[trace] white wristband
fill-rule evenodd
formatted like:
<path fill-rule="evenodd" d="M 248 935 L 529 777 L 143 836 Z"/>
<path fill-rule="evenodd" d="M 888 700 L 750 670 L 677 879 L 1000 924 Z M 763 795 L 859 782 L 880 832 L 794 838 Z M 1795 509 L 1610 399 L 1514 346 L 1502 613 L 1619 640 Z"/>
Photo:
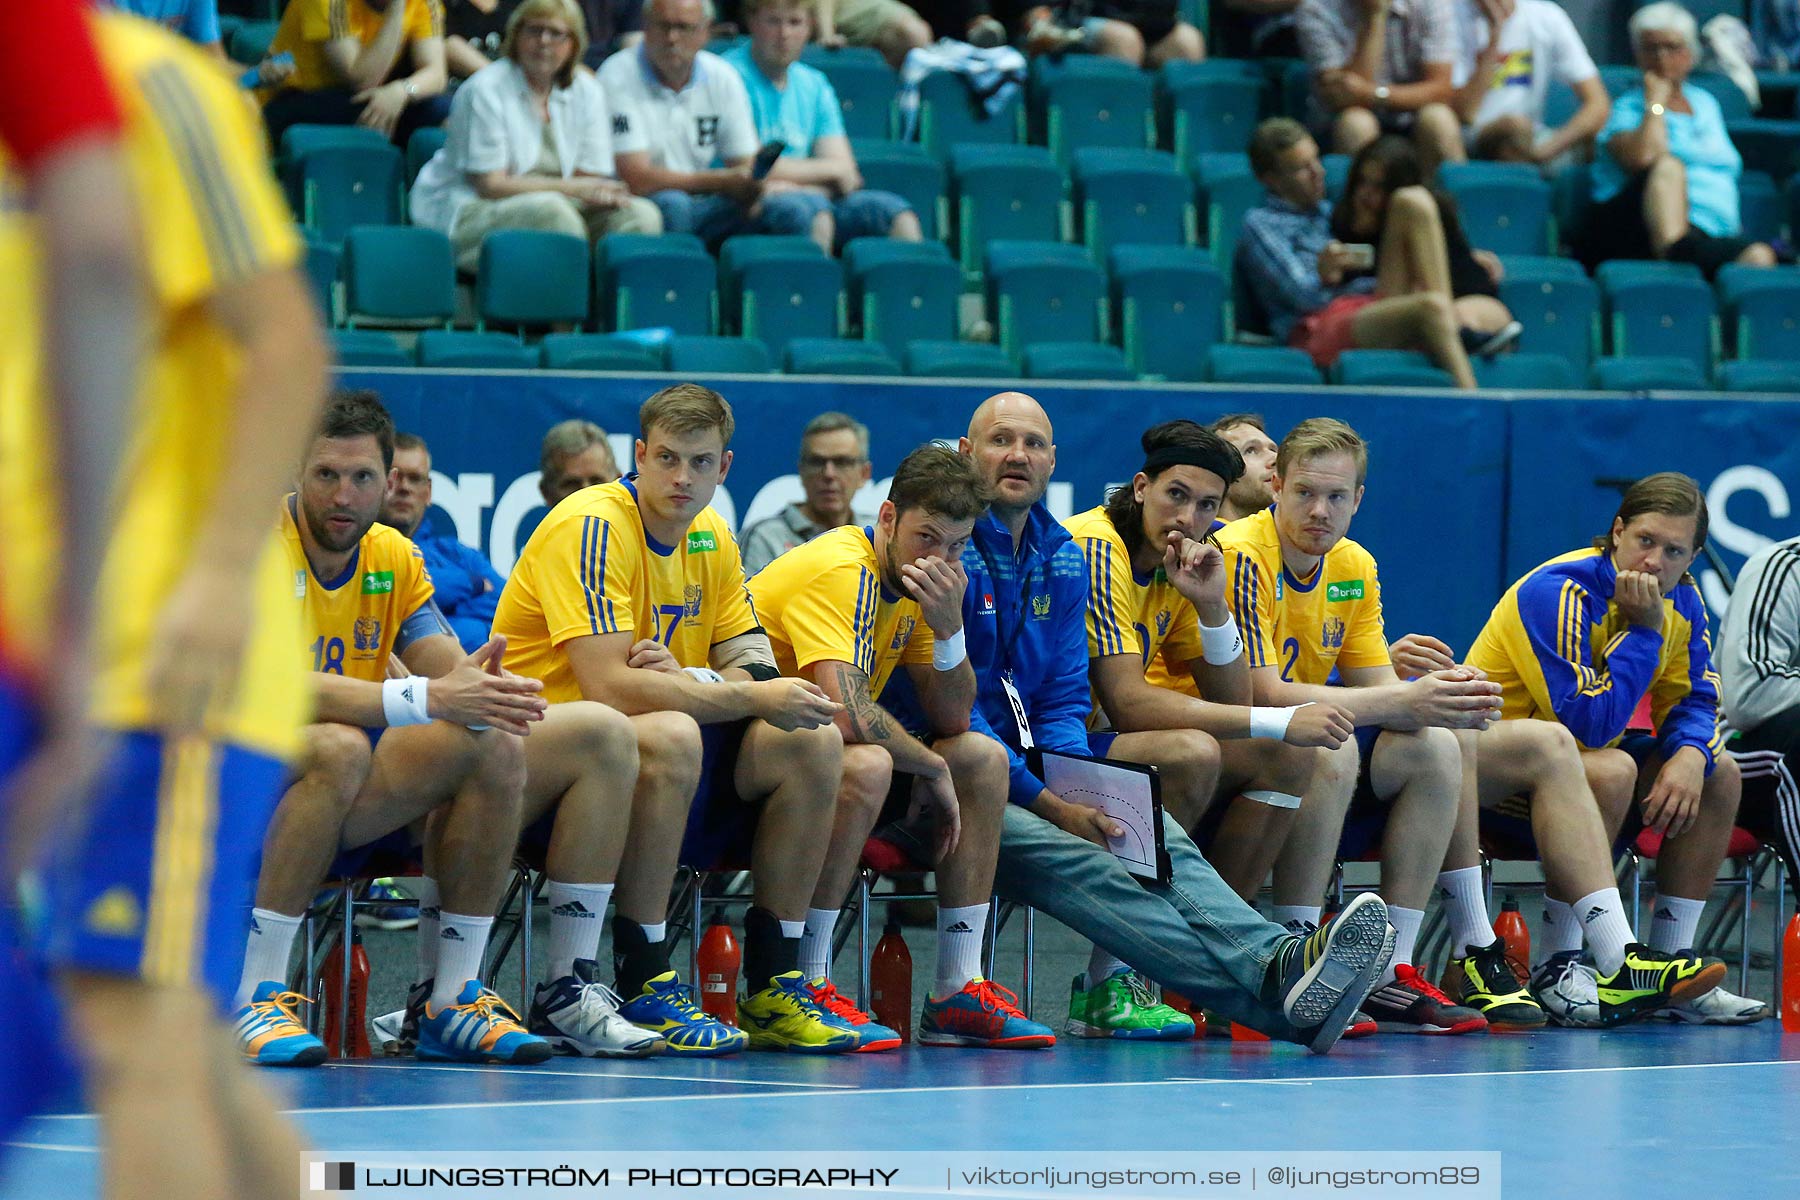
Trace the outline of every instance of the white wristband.
<path fill-rule="evenodd" d="M 425 724 L 431 721 L 427 705 L 428 678 L 414 675 L 405 678 L 385 680 L 382 685 L 383 714 L 389 727 Z"/>
<path fill-rule="evenodd" d="M 1213 666 L 1226 666 L 1236 661 L 1243 653 L 1243 643 L 1236 621 L 1228 612 L 1225 624 L 1217 627 L 1210 627 L 1202 623 L 1198 627 L 1201 640 L 1204 661 Z"/>
<path fill-rule="evenodd" d="M 1251 707 L 1250 712 L 1250 737 L 1259 739 L 1282 740 L 1294 714 L 1306 704 L 1284 707 Z"/>
<path fill-rule="evenodd" d="M 724 682 L 723 676 L 715 670 L 705 667 L 686 667 L 682 669 L 683 673 L 702 683 L 720 683 Z"/>
<path fill-rule="evenodd" d="M 965 630 L 958 630 L 953 636 L 936 640 L 933 649 L 933 666 L 938 671 L 948 671 L 954 669 L 966 660 Z"/>

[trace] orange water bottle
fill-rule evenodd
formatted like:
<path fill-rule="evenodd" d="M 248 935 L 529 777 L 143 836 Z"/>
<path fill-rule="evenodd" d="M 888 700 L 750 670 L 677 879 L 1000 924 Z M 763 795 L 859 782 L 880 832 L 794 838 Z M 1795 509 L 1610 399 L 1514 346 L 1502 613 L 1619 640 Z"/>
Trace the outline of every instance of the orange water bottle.
<path fill-rule="evenodd" d="M 724 1023 L 735 1026 L 737 989 L 741 963 L 741 950 L 728 923 L 715 923 L 706 931 L 698 950 L 698 967 L 701 989 L 700 1003 L 703 1010 Z"/>
<path fill-rule="evenodd" d="M 349 1043 L 343 1052 L 350 1058 L 371 1058 L 372 1054 L 366 1019 L 366 1002 L 370 972 L 370 963 L 359 931 L 353 928 L 352 933 L 348 1012 Z M 323 973 L 325 1020 L 324 1041 L 329 1053 L 335 1055 L 340 1052 L 340 999 L 342 995 L 342 954 L 334 951 L 328 956 Z"/>
<path fill-rule="evenodd" d="M 1783 937 L 1783 965 L 1780 995 L 1782 1029 L 1788 1033 L 1800 1033 L 1800 912 L 1789 921 Z"/>
<path fill-rule="evenodd" d="M 1501 912 L 1494 925 L 1496 933 L 1504 940 L 1507 956 L 1528 969 L 1531 962 L 1530 934 L 1517 900 L 1509 896 L 1503 902 Z"/>
<path fill-rule="evenodd" d="M 871 1007 L 876 1021 L 896 1031 L 904 1042 L 911 1042 L 912 962 L 897 916 L 891 909 L 884 932 L 873 952 L 870 965 Z"/>

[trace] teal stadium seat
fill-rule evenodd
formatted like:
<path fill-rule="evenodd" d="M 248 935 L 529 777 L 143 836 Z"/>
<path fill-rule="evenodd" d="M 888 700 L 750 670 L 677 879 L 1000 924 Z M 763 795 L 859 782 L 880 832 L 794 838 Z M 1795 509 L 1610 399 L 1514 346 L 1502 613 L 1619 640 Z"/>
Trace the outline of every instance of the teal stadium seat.
<path fill-rule="evenodd" d="M 1733 356 L 1738 359 L 1800 361 L 1800 268 L 1786 267 L 1763 269 L 1728 265 L 1720 271 L 1716 284 L 1727 323 L 1733 330 Z"/>
<path fill-rule="evenodd" d="M 1584 377 L 1594 356 L 1599 334 L 1599 291 L 1577 261 L 1545 256 L 1503 256 L 1504 277 L 1499 287 L 1499 298 L 1525 328 L 1519 344 L 1521 352 L 1541 352 L 1561 357 L 1575 368 L 1578 378 Z"/>
<path fill-rule="evenodd" d="M 445 234 L 426 228 L 391 226 L 362 226 L 351 229 L 344 241 L 345 324 L 448 325 L 455 312 L 455 273 L 451 246 Z"/>
<path fill-rule="evenodd" d="M 928 153 L 940 159 L 948 158 L 951 147 L 970 144 L 1017 144 L 1025 141 L 1025 108 L 1023 88 L 1019 89 L 991 118 L 958 73 L 934 70 L 919 83 L 918 142 Z"/>
<path fill-rule="evenodd" d="M 923 236 L 928 240 L 941 240 L 949 226 L 947 176 L 943 162 L 930 156 L 913 143 L 853 140 L 853 150 L 866 187 L 900 195 L 910 203 L 921 224 Z"/>
<path fill-rule="evenodd" d="M 406 352 L 389 333 L 373 330 L 337 329 L 330 332 L 335 358 L 340 366 L 352 368 L 365 367 L 410 367 L 415 365 L 413 357 Z"/>
<path fill-rule="evenodd" d="M 1744 170 L 1763 170 L 1779 183 L 1791 178 L 1800 159 L 1800 121 L 1751 118 L 1743 120 L 1727 120 L 1727 131 L 1742 157 Z"/>
<path fill-rule="evenodd" d="M 823 256 L 814 245 L 811 253 L 794 250 L 775 250 L 741 259 L 735 267 L 730 291 L 738 303 L 726 311 L 726 321 L 743 335 L 763 341 L 775 356 L 781 355 L 789 341 L 797 337 L 830 338 L 838 337 L 844 323 L 843 267 L 840 261 Z M 740 241 L 765 241 L 774 239 L 736 239 Z"/>
<path fill-rule="evenodd" d="M 1478 384 L 1485 389 L 1578 391 L 1583 389 L 1582 377 L 1570 360 L 1557 354 L 1517 352 L 1500 356 L 1494 359 L 1476 359 L 1473 365 Z"/>
<path fill-rule="evenodd" d="M 1184 168 L 1201 152 L 1244 152 L 1259 118 L 1261 102 L 1261 73 L 1249 74 L 1219 69 L 1218 63 L 1235 60 L 1210 60 L 1197 63 L 1171 62 L 1164 65 L 1158 75 L 1157 100 L 1163 138 Z"/>
<path fill-rule="evenodd" d="M 545 368 L 554 370 L 653 373 L 665 370 L 664 346 L 660 343 L 652 344 L 637 338 L 608 334 L 578 333 L 555 333 L 544 336 L 540 344 Z"/>
<path fill-rule="evenodd" d="M 846 133 L 849 137 L 883 139 L 891 136 L 892 104 L 898 89 L 898 78 L 879 51 L 869 47 L 845 46 L 830 50 L 813 43 L 803 52 L 801 61 L 822 71 L 830 81 L 839 101 Z"/>
<path fill-rule="evenodd" d="M 1597 274 L 1610 337 L 1610 353 L 1618 358 L 1653 353 L 1659 356 L 1679 355 L 1690 359 L 1704 376 L 1718 356 L 1719 335 L 1714 292 L 1689 264 L 1644 263 L 1619 260 L 1601 264 Z"/>
<path fill-rule="evenodd" d="M 1127 245 L 1114 247 L 1109 257 L 1111 307 L 1119 322 L 1120 342 L 1130 367 L 1138 376 L 1181 382 L 1205 381 L 1208 349 L 1228 336 L 1225 308 L 1226 279 L 1204 251 L 1192 248 Z"/>
<path fill-rule="evenodd" d="M 1072 162 L 1076 148 L 1151 149 L 1156 143 L 1154 96 L 1151 75 L 1129 68 L 1123 73 L 1065 70 L 1046 77 L 1044 84 L 1045 142 L 1058 163 L 1066 167 Z M 1118 62 L 1110 59 L 1088 59 L 1087 62 Z"/>
<path fill-rule="evenodd" d="M 399 151 L 385 144 L 378 146 L 326 146 L 311 151 L 296 165 L 300 187 L 302 225 L 321 240 L 339 242 L 353 225 L 399 225 L 404 221 L 404 161 Z"/>
<path fill-rule="evenodd" d="M 1319 373 L 1310 357 L 1303 351 L 1293 347 L 1278 346 L 1215 345 L 1207 349 L 1207 378 L 1216 383 L 1233 383 L 1316 386 L 1321 382 Z"/>
<path fill-rule="evenodd" d="M 727 240 L 720 246 L 716 263 L 721 316 L 728 323 L 735 321 L 741 308 L 741 277 L 747 264 L 766 257 L 796 258 L 801 257 L 824 258 L 824 252 L 809 238 L 798 236 L 739 236 Z"/>
<path fill-rule="evenodd" d="M 1119 348 L 1101 343 L 1045 342 L 1026 345 L 1023 354 L 1024 372 L 1027 378 L 1043 379 L 1132 381 L 1136 377 Z"/>
<path fill-rule="evenodd" d="M 1245 214 L 1264 201 L 1264 189 L 1251 173 L 1247 156 L 1243 154 L 1202 154 L 1196 160 L 1191 171 L 1196 183 L 1197 202 L 1200 206 L 1205 243 L 1215 262 L 1222 270 L 1229 270 Z"/>
<path fill-rule="evenodd" d="M 784 355 L 784 370 L 790 374 L 876 376 L 897 376 L 902 373 L 899 362 L 879 344 L 856 339 L 803 337 L 793 339 L 787 344 Z"/>
<path fill-rule="evenodd" d="M 1766 171 L 1744 171 L 1739 181 L 1739 200 L 1742 235 L 1757 241 L 1770 242 L 1782 237 L 1782 203 L 1780 193 L 1772 177 Z"/>
<path fill-rule="evenodd" d="M 682 374 L 767 374 L 773 370 L 773 361 L 767 348 L 760 341 L 734 336 L 684 335 L 671 338 L 668 344 L 668 370 Z"/>
<path fill-rule="evenodd" d="M 1159 151 L 1116 150 L 1084 148 L 1076 152 L 1073 179 L 1074 199 L 1080 216 L 1083 241 L 1098 261 L 1104 261 L 1112 247 L 1123 244 L 1189 246 L 1196 240 L 1196 218 L 1191 181 L 1176 167 L 1173 156 Z"/>
<path fill-rule="evenodd" d="M 1017 361 L 1026 345 L 1041 342 L 1099 342 L 1106 325 L 1105 279 L 1082 248 L 1058 243 L 1002 241 L 989 244 L 986 256 L 986 282 L 988 306 L 1001 348 Z"/>
<path fill-rule="evenodd" d="M 1731 361 L 1719 364 L 1715 381 L 1722 390 L 1734 392 L 1800 393 L 1800 359 Z"/>
<path fill-rule="evenodd" d="M 967 280 L 977 279 L 986 245 L 995 240 L 1063 241 L 1067 232 L 1064 174 L 1045 148 L 1028 146 L 1004 147 L 958 145 L 951 156 L 952 192 L 955 204 L 959 258 Z"/>
<path fill-rule="evenodd" d="M 1752 111 L 1748 97 L 1727 75 L 1717 71 L 1694 71 L 1688 77 L 1686 84 L 1704 89 L 1719 102 L 1724 118 L 1727 122 L 1752 118 Z M 1709 18 L 1703 13 L 1708 6 L 1704 0 L 1684 5 L 1702 25 Z M 1730 15 L 1743 19 L 1743 8 L 1737 7 L 1734 12 L 1729 6 L 1719 6 L 1719 12 L 1730 11 Z"/>
<path fill-rule="evenodd" d="M 406 149 L 406 173 L 407 185 L 410 190 L 423 166 L 446 144 L 447 134 L 442 126 L 429 126 L 416 129 L 409 138 Z"/>
<path fill-rule="evenodd" d="M 1707 391 L 1707 381 L 1700 367 L 1691 358 L 1670 355 L 1604 358 L 1596 361 L 1590 378 L 1595 389 L 1610 391 L 1683 390 Z"/>
<path fill-rule="evenodd" d="M 1453 198 L 1465 233 L 1472 246 L 1499 254 L 1554 254 L 1556 237 L 1552 215 L 1552 189 L 1531 164 L 1483 163 L 1442 164 L 1438 179 Z"/>
<path fill-rule="evenodd" d="M 539 366 L 542 357 L 536 347 L 527 347 L 516 339 L 505 334 L 442 330 L 430 330 L 420 335 L 418 346 L 419 366 L 429 368 L 476 370 L 529 370 Z"/>
<path fill-rule="evenodd" d="M 1342 352 L 1331 371 L 1332 382 L 1345 386 L 1450 388 L 1455 386 L 1453 377 L 1445 370 L 1433 364 L 1421 353 L 1414 351 L 1383 349 L 1353 349 Z"/>
<path fill-rule="evenodd" d="M 275 20 L 242 21 L 232 31 L 225 45 L 229 57 L 235 62 L 247 67 L 258 65 L 266 56 L 279 28 L 279 22 Z"/>
<path fill-rule="evenodd" d="M 680 334 L 710 335 L 718 325 L 717 265 L 698 238 L 690 234 L 666 233 L 661 235 L 613 234 L 601 239 L 595 246 L 593 311 L 597 328 L 617 330 L 666 327 Z"/>
<path fill-rule="evenodd" d="M 480 245 L 475 293 L 478 328 L 493 326 L 517 328 L 584 324 L 589 316 L 590 255 L 586 239 L 567 234 L 533 230 L 498 230 L 485 237 Z"/>
<path fill-rule="evenodd" d="M 907 374 L 916 377 L 1003 379 L 1019 378 L 1019 368 L 999 347 L 988 343 L 976 343 L 942 340 L 918 340 L 908 344 L 904 358 Z"/>
<path fill-rule="evenodd" d="M 338 324 L 336 294 L 341 265 L 342 253 L 340 248 L 331 244 L 307 239 L 305 249 L 305 266 L 309 284 L 322 321 L 328 327 Z"/>
<path fill-rule="evenodd" d="M 953 339 L 957 336 L 962 276 L 944 244 L 933 242 L 910 243 L 866 237 L 849 243 L 844 250 L 850 310 L 861 323 L 863 339 L 882 345 L 893 357 L 902 358 L 907 344 L 911 341 Z"/>

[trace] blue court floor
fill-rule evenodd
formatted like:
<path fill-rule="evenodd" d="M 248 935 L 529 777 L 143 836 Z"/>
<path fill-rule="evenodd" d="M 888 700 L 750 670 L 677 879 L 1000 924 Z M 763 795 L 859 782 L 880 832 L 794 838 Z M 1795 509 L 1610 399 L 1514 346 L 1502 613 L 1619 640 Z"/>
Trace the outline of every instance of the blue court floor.
<path fill-rule="evenodd" d="M 1322 1059 L 1293 1046 L 1222 1041 L 1134 1045 L 1066 1039 L 1049 1053 L 916 1048 L 846 1060 L 750 1055 L 725 1060 L 612 1063 L 559 1059 L 538 1068 L 486 1068 L 390 1061 L 332 1063 L 312 1071 L 267 1074 L 318 1150 L 656 1150 L 743 1150 L 1492 1150 L 1501 1152 L 1505 1195 L 1524 1197 L 1800 1197 L 1800 1038 L 1769 1020 L 1750 1028 L 1714 1029 L 1645 1024 L 1607 1033 L 1564 1030 L 1451 1038 L 1386 1036 L 1344 1044 Z M 18 1136 L 0 1196 L 77 1198 L 96 1194 L 95 1120 L 69 1112 L 34 1121 Z"/>

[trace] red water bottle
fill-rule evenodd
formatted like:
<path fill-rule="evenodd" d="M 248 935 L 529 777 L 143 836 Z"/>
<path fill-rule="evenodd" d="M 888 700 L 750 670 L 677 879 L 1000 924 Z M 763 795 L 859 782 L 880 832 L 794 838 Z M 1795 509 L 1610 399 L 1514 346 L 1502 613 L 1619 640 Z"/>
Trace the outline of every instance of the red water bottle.
<path fill-rule="evenodd" d="M 1496 933 L 1503 939 L 1508 957 L 1528 970 L 1531 962 L 1530 932 L 1515 898 L 1509 897 L 1503 901 L 1501 912 L 1494 925 Z"/>
<path fill-rule="evenodd" d="M 371 1058 L 372 1054 L 366 1019 L 366 1004 L 370 974 L 370 964 L 359 930 L 352 928 L 352 935 L 348 1009 L 349 1041 L 343 1052 L 350 1058 Z M 334 951 L 328 958 L 323 972 L 325 1022 L 324 1041 L 329 1053 L 338 1055 L 340 1044 L 340 999 L 342 995 L 342 953 Z"/>
<path fill-rule="evenodd" d="M 704 1011 L 726 1024 L 736 1026 L 737 987 L 741 964 L 741 951 L 729 923 L 716 923 L 708 928 L 698 949 L 697 962 L 701 988 L 700 1004 Z"/>
<path fill-rule="evenodd" d="M 884 932 L 871 957 L 871 1006 L 875 1021 L 897 1031 L 904 1043 L 911 1040 L 912 961 L 896 914 L 890 912 Z"/>
<path fill-rule="evenodd" d="M 1783 969 L 1780 993 L 1781 1007 L 1781 1022 L 1784 1033 L 1800 1033 L 1800 912 L 1789 921 L 1783 937 Z"/>

